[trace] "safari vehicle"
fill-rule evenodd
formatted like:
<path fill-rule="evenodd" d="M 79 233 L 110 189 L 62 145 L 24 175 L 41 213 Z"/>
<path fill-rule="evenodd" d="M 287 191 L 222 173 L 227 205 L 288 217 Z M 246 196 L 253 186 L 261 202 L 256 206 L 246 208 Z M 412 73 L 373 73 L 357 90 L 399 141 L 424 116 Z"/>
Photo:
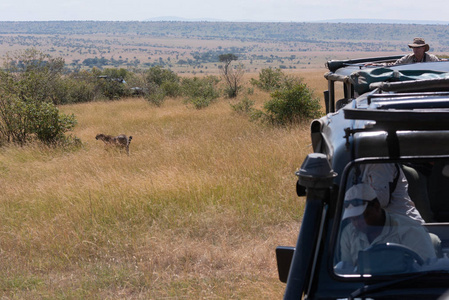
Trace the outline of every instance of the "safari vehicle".
<path fill-rule="evenodd" d="M 326 116 L 311 123 L 312 153 L 308 155 L 297 172 L 297 192 L 299 196 L 306 196 L 306 205 L 296 247 L 277 246 L 276 253 L 280 281 L 287 283 L 283 299 L 441 299 L 449 289 L 449 62 L 433 62 L 385 67 L 367 67 L 366 63 L 377 63 L 393 61 L 401 57 L 392 56 L 352 60 L 326 62 L 329 72 L 324 76 L 328 81 L 328 89 L 325 93 Z M 375 243 L 354 253 L 353 263 L 342 262 L 343 235 L 353 219 L 345 219 L 345 195 L 350 187 L 360 180 L 360 169 L 372 166 L 395 166 L 397 174 L 401 173 L 406 176 L 402 183 L 409 186 L 407 192 L 423 220 L 414 222 L 430 239 L 415 236 L 409 237 L 418 247 L 430 240 L 433 252 L 431 257 L 424 258 L 412 247 L 396 242 Z M 388 185 L 390 197 L 397 187 L 399 174 Z M 385 222 L 386 230 L 408 230 L 399 226 L 388 228 Z M 344 97 L 336 101 L 338 93 Z"/>

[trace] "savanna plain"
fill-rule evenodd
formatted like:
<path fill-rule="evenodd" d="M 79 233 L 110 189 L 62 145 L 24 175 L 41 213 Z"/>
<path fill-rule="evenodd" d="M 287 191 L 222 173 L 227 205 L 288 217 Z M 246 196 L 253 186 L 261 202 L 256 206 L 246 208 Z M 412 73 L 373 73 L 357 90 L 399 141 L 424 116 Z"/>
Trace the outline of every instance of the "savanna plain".
<path fill-rule="evenodd" d="M 78 123 L 73 133 L 84 143 L 80 150 L 70 151 L 33 144 L 22 147 L 5 146 L 0 149 L 0 285 L 1 299 L 270 299 L 282 297 L 284 285 L 278 281 L 274 249 L 279 245 L 295 245 L 305 201 L 295 195 L 295 171 L 307 153 L 311 152 L 308 124 L 286 127 L 275 127 L 254 122 L 230 109 L 233 101 L 223 97 L 206 109 L 198 110 L 187 106 L 178 99 L 169 99 L 160 107 L 153 106 L 140 97 L 120 100 L 61 106 L 60 110 L 65 113 L 75 113 Z M 97 133 L 133 135 L 129 156 L 113 149 L 105 149 L 102 142 L 94 139 Z M 322 70 L 307 70 L 299 74 L 320 95 L 325 83 Z M 256 90 L 251 97 L 259 108 L 269 98 L 269 94 Z"/>
<path fill-rule="evenodd" d="M 29 144 L 22 147 L 6 145 L 0 148 L 0 299 L 280 299 L 286 286 L 278 281 L 274 249 L 279 245 L 295 245 L 304 207 L 304 200 L 296 195 L 294 173 L 311 149 L 308 122 L 292 126 L 276 127 L 254 122 L 233 110 L 231 105 L 247 97 L 260 109 L 270 95 L 255 88 L 253 93 L 233 99 L 221 98 L 202 110 L 191 108 L 180 99 L 168 99 L 159 108 L 140 98 L 129 98 L 116 101 L 100 101 L 59 107 L 61 112 L 75 115 L 78 122 L 72 133 L 82 141 L 82 148 L 71 150 Z M 96 67 L 144 68 L 159 64 L 185 76 L 219 74 L 218 61 L 209 59 L 223 53 L 236 53 L 245 67 L 244 90 L 252 89 L 249 83 L 265 67 L 281 68 L 291 75 L 301 77 L 320 99 L 326 87 L 324 61 L 333 58 L 345 59 L 407 52 L 406 42 L 413 40 L 409 32 L 431 39 L 436 54 L 446 54 L 449 48 L 439 37 L 447 32 L 444 26 L 391 25 L 311 24 L 154 23 L 62 22 L 3 22 L 0 28 L 0 54 L 32 47 L 55 56 L 62 56 L 72 70 L 88 68 L 94 62 Z M 97 133 L 131 135 L 130 155 L 105 147 L 95 137 Z"/>

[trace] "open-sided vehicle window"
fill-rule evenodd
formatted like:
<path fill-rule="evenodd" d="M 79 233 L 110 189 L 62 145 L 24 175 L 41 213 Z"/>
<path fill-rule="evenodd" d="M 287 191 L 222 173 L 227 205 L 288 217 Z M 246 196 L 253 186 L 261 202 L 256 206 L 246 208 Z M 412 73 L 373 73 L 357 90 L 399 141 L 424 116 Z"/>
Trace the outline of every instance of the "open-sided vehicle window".
<path fill-rule="evenodd" d="M 385 161 L 367 161 L 353 164 L 346 169 L 338 203 L 341 213 L 335 233 L 334 262 L 334 273 L 343 276 L 379 276 L 442 270 L 446 273 L 449 269 L 449 159 L 436 158 L 431 160 L 389 162 Z"/>

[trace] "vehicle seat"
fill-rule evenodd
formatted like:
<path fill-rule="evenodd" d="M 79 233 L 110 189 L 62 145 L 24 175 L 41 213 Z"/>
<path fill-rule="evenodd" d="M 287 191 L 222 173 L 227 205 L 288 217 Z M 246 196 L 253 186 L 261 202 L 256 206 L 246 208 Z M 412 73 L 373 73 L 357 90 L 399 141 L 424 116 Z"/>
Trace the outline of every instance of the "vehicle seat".
<path fill-rule="evenodd" d="M 434 215 L 431 206 L 430 202 L 430 198 L 427 191 L 427 180 L 426 176 L 414 168 L 408 166 L 402 165 L 402 169 L 407 179 L 408 183 L 408 192 L 411 199 L 414 203 L 417 209 L 426 223 L 434 222 Z"/>
<path fill-rule="evenodd" d="M 443 176 L 443 169 L 447 163 L 445 162 L 435 162 L 432 169 L 429 179 L 429 187 L 428 192 L 429 194 L 430 204 L 434 213 L 435 220 L 438 222 L 449 222 L 449 177 Z"/>
<path fill-rule="evenodd" d="M 402 169 L 406 177 L 409 184 L 408 188 L 408 192 L 411 199 L 415 204 L 416 207 L 427 224 L 434 222 L 434 215 L 432 210 L 428 193 L 428 189 L 427 178 L 424 174 L 416 169 L 409 166 L 401 165 Z M 429 233 L 431 240 L 435 250 L 435 253 L 438 258 L 442 257 L 442 247 L 440 238 L 435 233 Z"/>

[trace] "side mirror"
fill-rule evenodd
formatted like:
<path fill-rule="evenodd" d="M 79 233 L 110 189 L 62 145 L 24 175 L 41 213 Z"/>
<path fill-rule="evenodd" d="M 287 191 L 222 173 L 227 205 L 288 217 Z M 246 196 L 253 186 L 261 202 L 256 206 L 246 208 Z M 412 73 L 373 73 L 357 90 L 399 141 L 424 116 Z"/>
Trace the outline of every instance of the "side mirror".
<path fill-rule="evenodd" d="M 299 181 L 297 181 L 296 186 L 296 192 L 299 197 L 304 196 L 306 196 L 306 187 L 305 187 L 301 185 L 300 185 Z"/>
<path fill-rule="evenodd" d="M 293 256 L 295 249 L 294 247 L 280 246 L 279 245 L 276 249 L 276 256 L 278 271 L 279 276 L 279 280 L 284 283 L 288 282 L 287 281 Z"/>

